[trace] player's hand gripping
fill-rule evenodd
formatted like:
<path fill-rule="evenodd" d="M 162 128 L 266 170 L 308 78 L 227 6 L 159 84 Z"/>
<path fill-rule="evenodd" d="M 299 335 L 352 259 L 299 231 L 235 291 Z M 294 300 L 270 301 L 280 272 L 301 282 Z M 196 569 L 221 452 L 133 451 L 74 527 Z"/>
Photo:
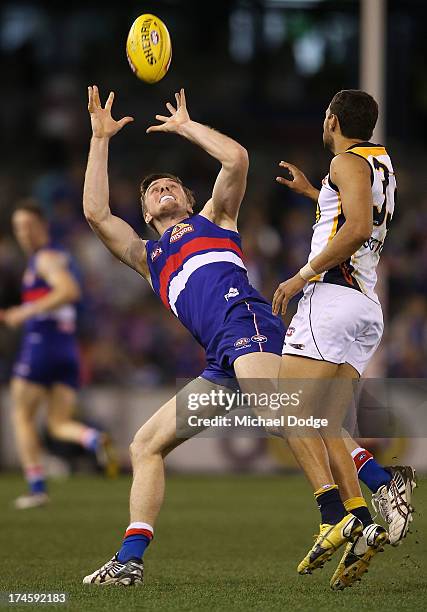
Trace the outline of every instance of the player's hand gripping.
<path fill-rule="evenodd" d="M 155 118 L 162 123 L 151 126 L 146 130 L 147 133 L 154 132 L 179 132 L 181 126 L 191 120 L 187 109 L 185 93 L 183 88 L 181 88 L 180 93 L 175 93 L 176 103 L 176 108 L 169 102 L 166 103 L 166 107 L 171 114 L 170 116 L 156 115 Z"/>
<path fill-rule="evenodd" d="M 117 121 L 112 118 L 111 114 L 111 110 L 114 98 L 114 92 L 110 92 L 104 108 L 102 107 L 99 94 L 98 87 L 95 85 L 88 87 L 88 109 L 90 114 L 93 136 L 96 138 L 109 138 L 116 134 L 119 131 L 128 123 L 133 121 L 132 117 L 127 116 Z"/>
<path fill-rule="evenodd" d="M 295 276 L 281 283 L 276 290 L 272 303 L 272 311 L 274 315 L 278 315 L 280 311 L 281 315 L 285 315 L 289 301 L 303 289 L 306 284 L 306 282 L 298 272 Z"/>
<path fill-rule="evenodd" d="M 292 178 L 290 180 L 280 176 L 276 177 L 277 182 L 288 187 L 293 191 L 297 193 L 308 197 L 316 201 L 319 193 L 313 186 L 301 170 L 300 170 L 294 165 L 287 162 L 280 161 L 279 166 L 288 170 Z"/>

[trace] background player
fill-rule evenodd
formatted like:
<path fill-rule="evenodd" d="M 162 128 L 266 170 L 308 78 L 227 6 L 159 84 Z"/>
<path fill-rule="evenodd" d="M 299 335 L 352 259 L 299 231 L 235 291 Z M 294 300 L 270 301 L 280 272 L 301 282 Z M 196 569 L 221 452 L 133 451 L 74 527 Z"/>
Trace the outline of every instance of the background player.
<path fill-rule="evenodd" d="M 277 379 L 284 329 L 281 319 L 272 315 L 270 304 L 249 284 L 236 225 L 239 210 L 246 186 L 248 159 L 246 150 L 234 140 L 190 119 L 183 89 L 176 97 L 176 108 L 168 102 L 169 116 L 156 115 L 160 125 L 148 127 L 147 132 L 174 132 L 195 143 L 220 162 L 221 168 L 213 188 L 212 196 L 198 215 L 193 213 L 194 197 L 177 177 L 165 173 L 148 176 L 141 184 L 141 199 L 145 221 L 153 227 L 161 237 L 156 241 L 143 241 L 129 225 L 110 212 L 107 166 L 109 139 L 133 118 L 127 117 L 115 122 L 111 116 L 113 92 L 102 109 L 97 86 L 89 87 L 89 109 L 93 131 L 84 187 L 84 213 L 92 228 L 114 255 L 141 274 L 148 281 L 167 307 L 174 313 L 206 350 L 207 368 L 192 385 L 192 392 L 205 391 L 216 383 L 236 377 L 241 384 L 250 379 Z M 131 446 L 131 455 L 134 475 L 130 498 L 131 521 L 118 554 L 98 570 L 84 579 L 85 583 L 130 585 L 142 583 L 143 578 L 143 554 L 153 535 L 153 526 L 162 505 L 164 492 L 164 457 L 184 440 L 176 434 L 176 399 L 172 398 L 138 431 Z"/>
<path fill-rule="evenodd" d="M 111 445 L 107 434 L 86 426 L 72 419 L 76 404 L 76 392 L 79 382 L 79 362 L 76 338 L 76 305 L 80 298 L 81 292 L 74 270 L 72 259 L 68 253 L 51 242 L 48 225 L 41 208 L 34 201 L 26 200 L 17 205 L 12 218 L 13 231 L 20 246 L 29 258 L 22 284 L 22 305 L 0 311 L 0 321 L 11 327 L 23 326 L 23 336 L 19 356 L 15 364 L 10 388 L 13 406 L 13 421 L 19 456 L 29 487 L 29 493 L 16 499 L 14 504 L 19 510 L 43 505 L 49 501 L 42 461 L 42 450 L 36 424 L 36 417 L 41 405 L 47 403 L 47 423 L 50 434 L 56 439 L 78 444 L 95 453 L 106 466 L 111 476 L 116 470 L 111 451 Z"/>
<path fill-rule="evenodd" d="M 356 379 L 362 374 L 380 342 L 383 326 L 381 307 L 375 291 L 376 269 L 389 224 L 393 214 L 396 182 L 391 161 L 384 147 L 369 142 L 378 117 L 378 106 L 371 96 L 359 90 L 345 90 L 336 94 L 327 109 L 323 129 L 324 145 L 335 154 L 319 193 L 296 167 L 284 162 L 280 164 L 291 172 L 292 181 L 278 176 L 277 181 L 317 201 L 317 208 L 309 262 L 293 277 L 279 286 L 273 300 L 273 312 L 285 312 L 289 300 L 304 288 L 304 294 L 287 332 L 280 374 L 281 378 L 329 379 L 333 378 Z M 322 516 L 321 531 L 315 545 L 301 565 L 301 570 L 310 571 L 322 557 L 333 529 L 331 525 L 339 522 L 344 513 L 362 500 L 349 449 L 359 469 L 359 477 L 375 491 L 374 500 L 389 525 L 391 543 L 396 544 L 406 533 L 411 516 L 410 496 L 415 482 L 413 469 L 395 467 L 385 470 L 375 462 L 370 454 L 349 438 L 323 438 L 319 436 L 308 439 L 292 439 L 293 449 L 313 485 Z M 366 510 L 360 517 L 365 526 L 363 535 L 347 547 L 342 560 L 331 581 L 333 588 L 342 588 L 359 577 L 384 540 L 380 527 L 373 526 Z M 312 457 L 331 455 L 335 457 L 326 473 L 322 473 Z M 335 483 L 339 484 L 344 507 Z"/>

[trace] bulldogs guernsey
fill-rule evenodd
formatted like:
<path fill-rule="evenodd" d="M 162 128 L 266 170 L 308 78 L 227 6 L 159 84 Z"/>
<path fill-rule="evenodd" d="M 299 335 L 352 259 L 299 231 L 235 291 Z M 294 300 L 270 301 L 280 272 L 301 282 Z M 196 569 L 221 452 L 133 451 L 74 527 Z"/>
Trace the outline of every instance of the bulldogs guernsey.
<path fill-rule="evenodd" d="M 276 352 L 275 336 L 282 337 L 283 329 L 281 320 L 271 314 L 271 305 L 250 285 L 243 259 L 240 236 L 237 232 L 220 227 L 201 215 L 196 214 L 168 229 L 158 241 L 149 240 L 146 244 L 148 264 L 153 288 L 167 308 L 171 310 L 196 339 L 207 351 L 208 364 L 214 362 L 224 368 L 227 373 L 234 359 L 244 352 L 252 352 L 266 349 L 271 352 Z M 237 315 L 234 308 L 239 303 L 242 307 L 240 322 L 235 320 Z M 274 350 L 269 343 L 274 342 Z"/>
<path fill-rule="evenodd" d="M 25 322 L 20 353 L 14 368 L 14 375 L 21 377 L 42 385 L 49 386 L 56 382 L 66 384 L 73 387 L 78 387 L 78 360 L 77 345 L 75 336 L 76 328 L 76 304 L 65 304 L 51 311 L 33 316 Z M 48 294 L 52 290 L 44 279 L 37 274 L 36 265 L 36 257 L 43 250 L 56 251 L 66 257 L 69 271 L 77 278 L 77 272 L 70 255 L 60 248 L 48 245 L 31 256 L 23 277 L 22 288 L 22 303 L 29 303 L 39 299 Z"/>

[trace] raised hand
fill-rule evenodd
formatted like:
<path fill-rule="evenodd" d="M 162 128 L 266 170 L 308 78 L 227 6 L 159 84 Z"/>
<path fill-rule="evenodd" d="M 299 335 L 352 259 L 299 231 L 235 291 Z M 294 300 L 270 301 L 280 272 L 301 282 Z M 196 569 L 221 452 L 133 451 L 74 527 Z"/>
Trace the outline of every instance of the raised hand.
<path fill-rule="evenodd" d="M 175 93 L 176 103 L 176 108 L 169 102 L 166 103 L 166 107 L 170 113 L 170 116 L 156 115 L 155 118 L 162 123 L 151 126 L 146 130 L 147 133 L 154 132 L 179 132 L 180 127 L 191 120 L 187 109 L 185 93 L 183 88 L 181 88 L 180 93 Z"/>
<path fill-rule="evenodd" d="M 117 121 L 112 118 L 111 114 L 111 110 L 114 98 L 114 92 L 110 92 L 104 108 L 102 107 L 99 94 L 98 87 L 95 85 L 88 87 L 88 109 L 90 114 L 93 136 L 96 138 L 109 138 L 122 129 L 122 127 L 128 123 L 133 121 L 133 117 L 127 116 Z"/>
<path fill-rule="evenodd" d="M 277 182 L 288 187 L 295 192 L 306 196 L 312 199 L 317 200 L 319 192 L 318 190 L 314 188 L 302 171 L 292 164 L 282 161 L 280 161 L 279 166 L 288 170 L 292 178 L 290 180 L 280 176 L 276 177 Z"/>

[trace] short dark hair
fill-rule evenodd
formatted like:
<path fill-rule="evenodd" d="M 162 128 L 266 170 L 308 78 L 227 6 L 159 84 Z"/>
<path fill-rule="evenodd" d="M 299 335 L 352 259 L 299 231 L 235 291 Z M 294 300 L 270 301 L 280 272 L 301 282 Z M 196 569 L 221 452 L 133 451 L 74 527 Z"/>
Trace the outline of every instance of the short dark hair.
<path fill-rule="evenodd" d="M 41 222 L 47 223 L 47 218 L 42 208 L 34 198 L 28 197 L 29 198 L 24 198 L 18 201 L 14 206 L 13 213 L 20 211 L 28 212 L 36 216 Z"/>
<path fill-rule="evenodd" d="M 374 98 L 369 94 L 363 91 L 350 89 L 351 90 L 342 90 L 335 94 L 330 104 L 330 112 L 337 116 L 343 136 L 368 141 L 372 136 L 378 117 L 378 105 Z"/>
<path fill-rule="evenodd" d="M 140 184 L 140 196 L 143 213 L 144 215 L 146 211 L 145 204 L 145 197 L 148 187 L 155 181 L 162 178 L 168 178 L 176 182 L 181 185 L 184 191 L 186 196 L 189 203 L 192 208 L 195 204 L 195 197 L 193 191 L 184 185 L 179 177 L 169 173 L 153 173 L 148 175 L 143 178 Z M 153 229 L 157 231 L 153 223 L 151 221 L 148 225 Z"/>

